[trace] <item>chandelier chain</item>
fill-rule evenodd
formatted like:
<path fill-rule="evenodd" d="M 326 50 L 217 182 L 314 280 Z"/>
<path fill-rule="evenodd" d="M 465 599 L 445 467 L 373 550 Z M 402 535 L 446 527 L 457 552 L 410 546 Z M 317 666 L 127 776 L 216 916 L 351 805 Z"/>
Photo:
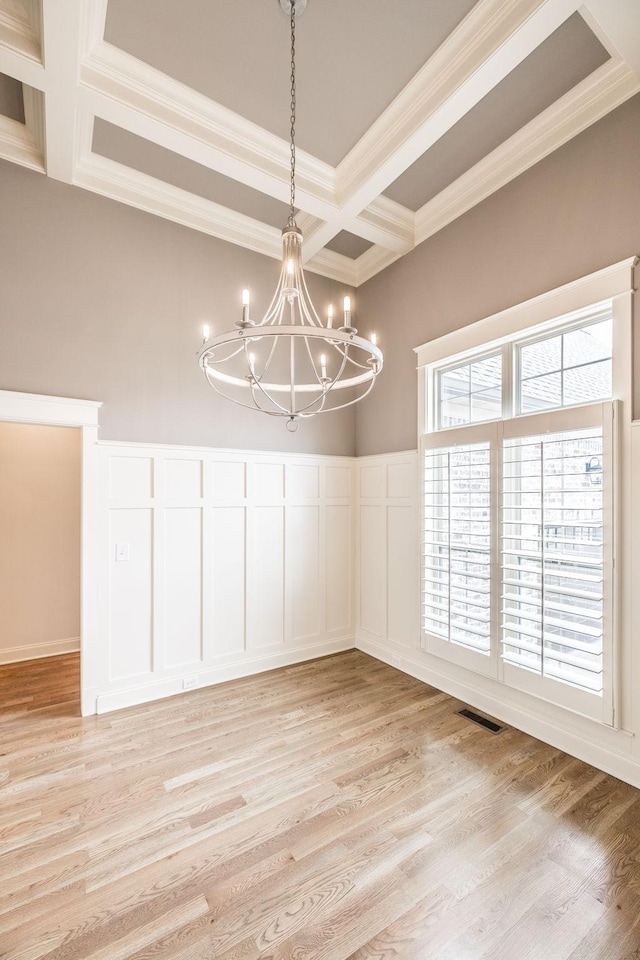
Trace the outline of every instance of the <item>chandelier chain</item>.
<path fill-rule="evenodd" d="M 280 0 L 280 8 L 290 19 L 290 211 L 282 233 L 282 262 L 278 284 L 270 305 L 260 321 L 250 318 L 251 297 L 249 289 L 242 290 L 242 311 L 231 330 L 212 337 L 209 325 L 203 327 L 203 342 L 197 358 L 210 386 L 223 397 L 240 405 L 276 417 L 285 417 L 287 429 L 294 431 L 301 419 L 351 406 L 369 394 L 383 366 L 383 358 L 374 333 L 369 340 L 359 335 L 353 324 L 350 296 L 345 296 L 343 322 L 334 317 L 333 306 L 328 306 L 326 324 L 311 301 L 304 274 L 302 250 L 303 234 L 295 221 L 296 205 L 296 14 L 304 12 L 308 0 Z"/>
<path fill-rule="evenodd" d="M 295 221 L 295 183 L 296 161 L 295 136 L 296 110 L 296 75 L 295 52 L 295 0 L 291 0 L 291 15 L 290 19 L 291 29 L 291 70 L 290 79 L 291 83 L 290 116 L 290 145 L 291 167 L 290 210 L 289 221 L 292 225 Z"/>

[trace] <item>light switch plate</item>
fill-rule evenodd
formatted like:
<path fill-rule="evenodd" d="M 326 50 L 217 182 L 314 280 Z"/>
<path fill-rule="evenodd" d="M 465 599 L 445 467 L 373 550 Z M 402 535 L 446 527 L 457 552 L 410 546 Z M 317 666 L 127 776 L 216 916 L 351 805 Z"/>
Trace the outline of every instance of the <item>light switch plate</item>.
<path fill-rule="evenodd" d="M 116 557 L 115 555 L 116 562 L 128 562 L 130 559 L 130 548 L 129 543 L 117 543 L 116 546 Z"/>

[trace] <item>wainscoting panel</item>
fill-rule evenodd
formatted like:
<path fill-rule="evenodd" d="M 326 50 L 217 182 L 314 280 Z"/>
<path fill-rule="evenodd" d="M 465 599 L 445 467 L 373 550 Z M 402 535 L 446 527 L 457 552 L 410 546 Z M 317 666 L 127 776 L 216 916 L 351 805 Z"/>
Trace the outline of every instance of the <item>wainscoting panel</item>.
<path fill-rule="evenodd" d="M 348 632 L 352 621 L 352 599 L 354 591 L 353 568 L 352 556 L 353 552 L 352 506 L 345 504 L 327 504 L 325 515 L 326 545 L 326 630 L 329 637 L 339 637 Z"/>
<path fill-rule="evenodd" d="M 359 600 L 360 622 L 363 628 L 371 633 L 381 637 L 386 634 L 386 579 L 385 575 L 386 557 L 386 539 L 385 508 L 379 504 L 361 503 L 359 510 L 359 550 L 361 559 Z"/>
<path fill-rule="evenodd" d="M 390 640 L 405 645 L 413 638 L 419 637 L 420 628 L 420 560 L 418 535 L 419 515 L 414 503 L 410 502 L 406 505 L 391 504 L 387 506 L 387 567 L 386 571 L 387 591 L 387 632 Z"/>
<path fill-rule="evenodd" d="M 210 573 L 204 582 L 205 597 L 210 594 L 212 603 L 211 614 L 211 627 L 206 636 L 205 659 L 232 654 L 241 655 L 245 649 L 245 601 L 246 529 L 246 508 L 242 506 L 212 507 L 211 514 L 212 527 L 209 540 L 211 557 Z"/>
<path fill-rule="evenodd" d="M 352 598 L 354 582 L 353 519 L 354 460 L 347 458 L 317 457 L 100 442 L 98 456 L 103 494 L 101 510 L 108 537 L 101 602 L 103 676 L 97 684 L 96 710 L 102 712 L 353 647 L 355 635 Z"/>
<path fill-rule="evenodd" d="M 153 514 L 150 508 L 127 508 L 111 511 L 109 519 L 109 589 L 108 632 L 109 676 L 112 681 L 149 674 L 152 669 L 153 526 Z M 119 559 L 123 550 L 127 552 L 128 560 Z"/>
<path fill-rule="evenodd" d="M 161 589 L 164 599 L 164 651 L 166 667 L 198 664 L 202 658 L 202 508 L 167 507 L 164 511 L 164 581 Z M 185 462 L 178 462 L 181 468 Z"/>
<path fill-rule="evenodd" d="M 321 562 L 320 523 L 320 507 L 294 505 L 288 508 L 287 515 L 288 523 L 287 536 L 289 561 L 287 573 L 287 585 L 291 592 L 291 641 L 295 645 L 319 642 L 323 637 L 323 626 L 321 620 L 320 602 L 323 585 L 320 579 Z"/>
<path fill-rule="evenodd" d="M 255 506 L 250 513 L 250 558 L 251 576 L 247 588 L 249 626 L 247 646 L 250 651 L 282 646 L 284 642 L 285 599 L 284 592 L 284 506 Z"/>

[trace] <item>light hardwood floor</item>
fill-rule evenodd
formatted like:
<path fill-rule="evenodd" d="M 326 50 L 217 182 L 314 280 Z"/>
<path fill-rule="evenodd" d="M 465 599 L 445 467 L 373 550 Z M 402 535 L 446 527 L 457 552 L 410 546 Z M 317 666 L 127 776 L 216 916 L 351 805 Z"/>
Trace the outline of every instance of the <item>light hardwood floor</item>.
<path fill-rule="evenodd" d="M 77 656 L 0 668 L 0 956 L 5 960 L 339 960 L 624 960 L 640 957 L 640 792 L 511 728 L 495 736 L 456 714 L 459 702 L 356 651 L 99 717 L 79 718 Z"/>

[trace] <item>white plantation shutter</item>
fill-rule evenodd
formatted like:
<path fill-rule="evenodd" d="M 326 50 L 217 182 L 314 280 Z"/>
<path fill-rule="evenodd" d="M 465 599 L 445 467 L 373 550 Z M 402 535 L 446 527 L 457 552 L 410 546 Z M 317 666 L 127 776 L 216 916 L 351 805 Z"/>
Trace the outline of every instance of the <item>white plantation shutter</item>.
<path fill-rule="evenodd" d="M 478 443 L 441 446 L 442 434 L 433 437 L 439 446 L 425 445 L 423 465 L 422 593 L 423 641 L 425 648 L 460 663 L 474 664 L 475 668 L 489 673 L 491 648 L 491 568 L 494 536 L 492 531 L 493 515 L 495 441 L 488 439 Z M 495 436 L 496 426 L 491 425 L 490 430 Z"/>
<path fill-rule="evenodd" d="M 503 422 L 439 432 L 425 437 L 423 456 L 422 575 L 422 635 L 425 650 L 582 713 L 611 722 L 612 698 L 611 667 L 613 643 L 613 404 L 607 403 L 514 418 Z"/>
<path fill-rule="evenodd" d="M 603 644 L 603 497 L 601 472 L 588 472 L 589 464 L 602 464 L 603 448 L 602 428 L 505 441 L 502 526 L 503 532 L 502 655 L 505 660 L 597 692 L 602 692 Z"/>
<path fill-rule="evenodd" d="M 500 636 L 503 678 L 512 685 L 560 702 L 568 699 L 575 710 L 599 716 L 603 697 L 606 714 L 611 694 L 604 677 L 612 646 L 613 498 L 613 403 L 591 405 L 574 411 L 514 419 L 508 424 L 502 450 L 501 531 L 501 559 Z M 575 427 L 565 430 L 570 418 Z"/>

